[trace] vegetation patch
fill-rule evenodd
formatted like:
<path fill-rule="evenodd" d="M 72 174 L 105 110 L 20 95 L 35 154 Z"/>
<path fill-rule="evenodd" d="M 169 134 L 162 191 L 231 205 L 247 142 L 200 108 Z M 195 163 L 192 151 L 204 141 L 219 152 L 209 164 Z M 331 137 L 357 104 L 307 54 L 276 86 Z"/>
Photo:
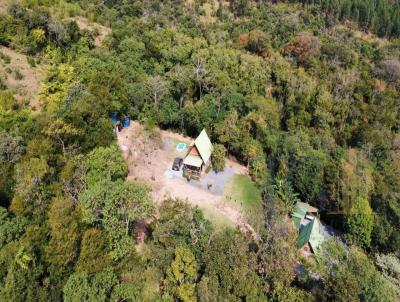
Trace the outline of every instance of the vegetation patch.
<path fill-rule="evenodd" d="M 40 83 L 44 80 L 47 68 L 44 64 L 32 66 L 32 58 L 17 52 L 17 51 L 1 46 L 0 49 L 0 58 L 2 59 L 0 62 L 0 75 L 4 80 L 5 85 L 11 90 L 15 98 L 20 101 L 28 101 L 31 108 L 39 109 L 40 106 L 38 94 L 40 90 Z"/>
<path fill-rule="evenodd" d="M 224 194 L 225 199 L 227 202 L 239 207 L 244 213 L 246 217 L 252 225 L 258 229 L 262 228 L 264 219 L 262 202 L 261 197 L 261 193 L 254 182 L 246 175 L 235 175 L 227 185 Z"/>

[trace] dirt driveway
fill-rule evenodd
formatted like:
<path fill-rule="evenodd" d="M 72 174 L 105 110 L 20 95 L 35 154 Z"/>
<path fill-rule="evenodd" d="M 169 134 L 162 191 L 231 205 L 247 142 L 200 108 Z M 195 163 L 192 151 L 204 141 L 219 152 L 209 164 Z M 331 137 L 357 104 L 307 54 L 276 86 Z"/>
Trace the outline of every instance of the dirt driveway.
<path fill-rule="evenodd" d="M 118 143 L 129 168 L 129 173 L 126 180 L 138 180 L 143 181 L 151 186 L 151 194 L 154 201 L 159 205 L 167 198 L 178 198 L 186 201 L 203 209 L 205 215 L 221 225 L 236 225 L 244 232 L 256 236 L 254 229 L 247 223 L 239 209 L 227 204 L 222 197 L 223 188 L 219 187 L 217 194 L 210 192 L 205 188 L 200 185 L 195 185 L 188 183 L 180 177 L 171 177 L 168 173 L 174 157 L 178 156 L 183 157 L 186 151 L 178 152 L 175 147 L 180 142 L 184 142 L 188 147 L 192 139 L 169 131 L 157 130 L 151 132 L 145 131 L 141 125 L 136 122 L 132 122 L 130 128 L 124 128 L 118 135 Z M 229 172 L 225 177 L 224 182 L 228 181 L 229 175 L 239 174 L 243 174 L 247 173 L 246 168 L 231 160 L 227 160 L 227 169 Z M 210 174 L 212 178 L 214 182 L 218 179 L 218 174 Z"/>

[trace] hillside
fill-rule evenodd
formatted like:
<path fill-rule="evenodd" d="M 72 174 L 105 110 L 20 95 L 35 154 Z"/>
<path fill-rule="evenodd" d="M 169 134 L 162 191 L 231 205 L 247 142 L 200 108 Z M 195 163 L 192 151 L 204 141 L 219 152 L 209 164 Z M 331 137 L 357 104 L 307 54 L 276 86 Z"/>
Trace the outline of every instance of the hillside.
<path fill-rule="evenodd" d="M 133 1 L 23 1 L 0 1 L 0 301 L 121 301 L 233 301 L 400 301 L 400 59 L 400 3 L 388 0 L 254 1 L 247 0 Z"/>

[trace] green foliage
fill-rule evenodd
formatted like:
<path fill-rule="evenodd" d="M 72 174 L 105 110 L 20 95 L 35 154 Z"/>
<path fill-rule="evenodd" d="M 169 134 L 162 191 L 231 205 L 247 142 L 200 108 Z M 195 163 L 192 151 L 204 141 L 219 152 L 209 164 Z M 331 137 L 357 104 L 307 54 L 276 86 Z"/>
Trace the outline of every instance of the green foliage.
<path fill-rule="evenodd" d="M 313 201 L 317 199 L 322 190 L 324 181 L 324 169 L 326 161 L 326 157 L 324 153 L 317 151 L 313 151 L 307 154 L 306 154 L 298 159 L 294 172 L 293 179 L 293 183 L 294 185 L 300 193 L 302 197 L 308 201 Z"/>
<path fill-rule="evenodd" d="M 155 246 L 157 249 L 162 248 L 162 252 L 158 259 L 158 265 L 165 269 L 171 261 L 175 249 L 180 246 L 189 248 L 193 252 L 197 259 L 201 258 L 202 254 L 208 243 L 213 232 L 213 228 L 210 222 L 205 219 L 202 211 L 197 208 L 192 208 L 182 201 L 165 200 L 160 208 L 160 217 L 152 226 L 152 234 Z"/>
<path fill-rule="evenodd" d="M 213 170 L 217 172 L 222 171 L 224 170 L 225 166 L 225 158 L 227 153 L 226 149 L 223 145 L 219 144 L 214 144 L 213 146 L 213 150 L 211 159 Z"/>
<path fill-rule="evenodd" d="M 82 211 L 82 217 L 85 222 L 89 224 L 102 226 L 107 233 L 112 257 L 119 258 L 128 252 L 133 244 L 132 238 L 129 236 L 131 228 L 133 222 L 147 219 L 153 213 L 154 209 L 153 203 L 148 195 L 149 192 L 147 187 L 137 182 L 124 182 L 119 180 L 115 182 L 107 181 L 101 181 L 89 186 L 87 190 L 80 194 L 79 201 Z"/>
<path fill-rule="evenodd" d="M 314 300 L 312 296 L 304 291 L 291 287 L 279 287 L 275 289 L 274 290 L 272 296 L 272 301 L 281 302 L 281 301 L 290 302 L 292 302 L 313 301 Z"/>
<path fill-rule="evenodd" d="M 204 262 L 206 263 L 205 272 L 202 278 L 202 292 L 197 295 L 210 295 L 214 294 L 218 301 L 223 298 L 233 300 L 243 297 L 249 300 L 262 300 L 263 296 L 261 282 L 255 271 L 256 267 L 256 256 L 254 252 L 249 249 L 249 242 L 242 234 L 228 230 L 214 236 L 210 242 L 210 245 L 204 253 Z"/>
<path fill-rule="evenodd" d="M 5 208 L 0 207 L 0 249 L 4 247 L 8 243 L 19 238 L 23 234 L 25 226 L 28 224 L 28 221 L 22 217 L 18 216 L 17 217 L 13 217 L 9 214 Z"/>
<path fill-rule="evenodd" d="M 329 15 L 328 22 L 336 22 L 339 20 L 351 19 L 359 23 L 364 28 L 369 29 L 381 36 L 393 36 L 398 37 L 400 33 L 398 29 L 400 8 L 397 4 L 393 4 L 386 0 L 351 1 L 345 0 L 340 0 L 336 1 L 330 0 L 326 0 L 318 2 L 316 1 L 303 0 L 302 3 L 320 3 L 321 9 Z"/>
<path fill-rule="evenodd" d="M 9 57 L 7 54 L 6 54 L 2 52 L 0 52 L 0 59 L 2 59 L 3 60 L 5 64 L 9 64 L 11 61 L 10 55 Z"/>
<path fill-rule="evenodd" d="M 398 40 L 400 24 L 399 5 L 385 0 L 351 1 L 347 0 L 297 1 L 280 2 L 239 0 L 212 4 L 198 1 L 183 4 L 172 1 L 80 1 L 76 2 L 26 0 L 8 6 L 8 14 L 0 15 L 0 44 L 27 55 L 29 65 L 41 61 L 35 73 L 47 68 L 45 79 L 40 78 L 39 110 L 32 113 L 25 100 L 16 99 L 4 84 L 0 93 L 0 205 L 0 232 L 0 301 L 62 301 L 86 301 L 156 301 L 167 300 L 232 301 L 294 301 L 305 300 L 338 301 L 398 301 L 391 290 L 397 276 L 396 259 L 379 255 L 376 261 L 382 275 L 375 268 L 370 258 L 355 247 L 328 248 L 327 256 L 313 266 L 305 283 L 293 272 L 296 261 L 295 235 L 287 216 L 298 197 L 319 207 L 322 221 L 348 232 L 347 237 L 371 253 L 398 254 L 400 249 L 399 207 L 400 169 L 399 149 L 400 109 L 399 103 L 400 51 Z M 255 242 L 235 231 L 215 231 L 200 210 L 181 202 L 164 201 L 156 218 L 147 186 L 134 182 L 124 182 L 128 169 L 116 144 L 110 112 L 144 121 L 146 127 L 177 130 L 192 137 L 206 127 L 216 145 L 212 160 L 215 168 L 220 171 L 226 151 L 247 166 L 254 183 L 244 175 L 237 183 L 249 223 L 259 232 Z M 26 73 L 5 50 L 0 55 L 8 85 Z M 196 264 L 196 274 L 189 274 L 181 285 L 172 269 L 181 266 L 184 258 Z M 135 249 L 133 236 L 137 222 L 146 223 L 151 216 L 148 238 Z M 262 205 L 255 184 L 264 187 Z M 159 287 L 166 278 L 173 281 L 163 289 Z M 96 47 L 109 30 L 92 22 L 111 28 L 111 33 Z"/>
<path fill-rule="evenodd" d="M 195 294 L 195 284 L 194 282 L 196 278 L 198 267 L 197 263 L 194 256 L 190 250 L 186 248 L 182 247 L 178 247 L 175 251 L 175 257 L 170 266 L 167 270 L 166 274 L 166 278 L 164 281 L 165 291 L 180 301 L 187 302 L 197 301 Z"/>
<path fill-rule="evenodd" d="M 71 200 L 64 198 L 58 198 L 51 202 L 49 213 L 48 211 L 50 232 L 50 239 L 47 246 L 45 248 L 47 260 L 54 272 L 58 274 L 66 270 L 71 270 L 74 262 L 75 262 L 78 255 L 78 250 L 80 237 L 79 222 L 80 216 L 75 204 Z"/>
<path fill-rule="evenodd" d="M 46 187 L 46 183 L 53 172 L 53 169 L 48 164 L 44 158 L 31 158 L 17 164 L 15 168 L 17 177 L 17 182 L 15 186 L 15 194 L 11 206 L 12 211 L 17 214 L 31 214 L 35 211 L 44 210 L 45 203 L 48 192 L 48 188 Z"/>
<path fill-rule="evenodd" d="M 260 268 L 260 274 L 265 281 L 274 286 L 281 287 L 289 286 L 293 282 L 295 275 L 294 268 L 292 264 L 296 256 L 297 251 L 295 245 L 297 239 L 297 235 L 288 220 L 287 212 L 280 201 L 274 194 L 269 194 L 266 192 L 264 196 L 265 202 L 265 224 L 266 232 L 262 233 L 261 240 L 259 244 L 259 249 L 258 256 L 260 260 L 259 264 Z"/>
<path fill-rule="evenodd" d="M 283 202 L 284 207 L 290 216 L 294 212 L 294 207 L 298 201 L 300 201 L 299 197 L 298 199 L 298 194 L 294 192 L 292 187 L 290 183 L 286 181 L 284 181 L 278 177 L 277 178 L 276 176 L 275 181 L 274 189 L 278 198 Z"/>
<path fill-rule="evenodd" d="M 14 136 L 10 133 L 7 132 L 3 130 L 0 130 L 0 162 L 5 163 L 13 163 L 18 160 L 21 155 L 24 151 L 25 149 L 23 145 L 23 140 L 21 136 Z"/>
<path fill-rule="evenodd" d="M 345 215 L 346 227 L 348 231 L 347 235 L 350 240 L 363 247 L 369 247 L 371 240 L 371 234 L 373 227 L 374 221 L 373 217 L 373 213 L 368 201 L 360 196 L 351 206 L 349 210 Z"/>
<path fill-rule="evenodd" d="M 372 261 L 361 251 L 355 247 L 350 247 L 348 251 L 338 240 L 330 240 L 325 243 L 319 259 L 324 279 L 325 294 L 328 299 L 334 298 L 337 301 L 392 301 L 397 299 L 396 294 L 391 286 L 376 269 Z"/>
<path fill-rule="evenodd" d="M 121 178 L 125 177 L 128 171 L 127 166 L 116 144 L 106 148 L 101 147 L 96 149 L 89 153 L 85 162 L 86 163 L 87 171 L 86 181 L 90 185 L 102 180 L 106 180 L 108 179 L 114 181 Z"/>
<path fill-rule="evenodd" d="M 114 286 L 118 284 L 118 280 L 115 274 L 112 270 L 108 269 L 93 275 L 89 275 L 86 273 L 73 273 L 69 278 L 64 287 L 63 291 L 64 293 L 63 297 L 65 302 L 85 301 L 90 302 L 101 301 L 103 302 L 110 301 L 110 297 Z"/>
<path fill-rule="evenodd" d="M 76 271 L 81 272 L 96 273 L 108 267 L 111 263 L 108 253 L 107 247 L 107 243 L 101 230 L 93 228 L 90 228 L 83 233 L 81 242 L 80 251 L 79 257 L 76 263 Z"/>

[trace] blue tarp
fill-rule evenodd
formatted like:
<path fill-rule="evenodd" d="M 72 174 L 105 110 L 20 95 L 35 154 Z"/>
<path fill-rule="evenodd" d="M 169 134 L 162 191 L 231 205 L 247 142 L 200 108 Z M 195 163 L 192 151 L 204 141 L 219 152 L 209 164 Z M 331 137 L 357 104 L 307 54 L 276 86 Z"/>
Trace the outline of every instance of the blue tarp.
<path fill-rule="evenodd" d="M 116 113 L 111 113 L 110 116 L 113 124 L 115 125 L 117 122 L 117 117 Z"/>
<path fill-rule="evenodd" d="M 123 127 L 129 127 L 130 125 L 130 119 L 129 118 L 125 118 L 123 121 Z"/>

